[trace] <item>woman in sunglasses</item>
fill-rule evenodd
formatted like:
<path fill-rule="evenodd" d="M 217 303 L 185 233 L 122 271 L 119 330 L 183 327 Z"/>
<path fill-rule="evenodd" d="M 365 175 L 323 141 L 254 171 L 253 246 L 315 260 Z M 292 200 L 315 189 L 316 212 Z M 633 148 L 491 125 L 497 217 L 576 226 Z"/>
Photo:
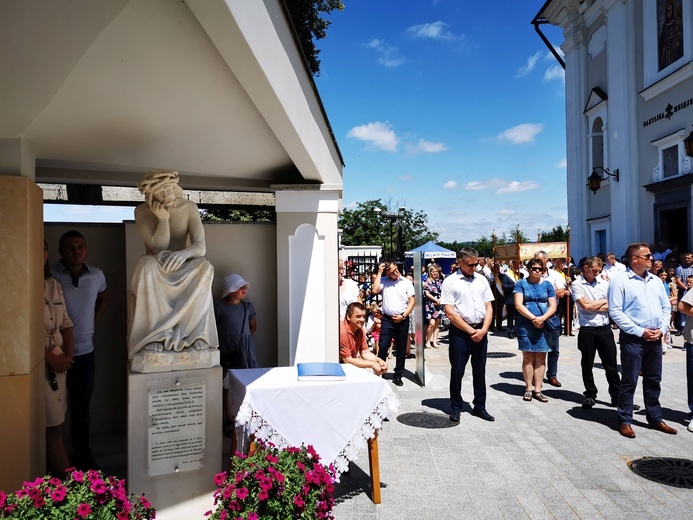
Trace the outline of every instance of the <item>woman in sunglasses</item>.
<path fill-rule="evenodd" d="M 542 402 L 549 401 L 542 393 L 542 385 L 546 369 L 546 357 L 550 349 L 546 336 L 547 330 L 545 326 L 545 321 L 556 312 L 557 306 L 556 294 L 552 283 L 546 280 L 542 281 L 542 274 L 544 267 L 542 259 L 533 257 L 528 264 L 528 277 L 517 281 L 514 291 L 514 299 L 517 312 L 516 336 L 518 340 L 519 350 L 523 352 L 522 368 L 525 385 L 524 401 L 529 401 L 533 398 Z"/>

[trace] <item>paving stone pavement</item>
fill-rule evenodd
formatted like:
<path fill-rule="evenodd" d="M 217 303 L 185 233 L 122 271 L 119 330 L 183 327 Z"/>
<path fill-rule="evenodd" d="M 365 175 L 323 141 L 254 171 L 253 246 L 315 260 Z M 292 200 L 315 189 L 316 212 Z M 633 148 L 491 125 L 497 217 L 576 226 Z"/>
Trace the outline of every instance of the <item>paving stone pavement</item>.
<path fill-rule="evenodd" d="M 589 411 L 581 408 L 583 390 L 576 336 L 561 336 L 558 378 L 563 384 L 561 388 L 543 387 L 549 403 L 522 401 L 524 390 L 517 342 L 502 332 L 489 334 L 489 351 L 518 354 L 510 358 L 487 359 L 487 409 L 497 420 L 489 423 L 471 415 L 468 403 L 457 426 L 440 429 L 417 428 L 400 423 L 395 417 L 385 424 L 379 435 L 379 446 L 382 504 L 374 505 L 370 499 L 367 452 L 364 448 L 336 488 L 335 518 L 339 520 L 396 519 L 616 519 L 693 518 L 693 491 L 659 484 L 634 474 L 626 463 L 642 457 L 669 457 L 693 459 L 693 435 L 684 426 L 687 413 L 685 358 L 680 337 L 673 338 L 677 347 L 664 355 L 661 401 L 664 421 L 679 430 L 678 435 L 668 435 L 648 429 L 643 408 L 634 415 L 635 440 L 620 436 L 615 408 L 608 406 L 607 382 L 597 357 L 594 371 L 599 393 L 596 406 Z M 441 349 L 425 349 L 427 384 L 423 388 L 415 381 L 415 360 L 407 360 L 403 387 L 392 386 L 402 405 L 397 415 L 409 412 L 426 412 L 446 417 L 449 413 L 449 368 L 447 343 L 441 343 Z M 466 403 L 473 400 L 470 365 L 461 388 Z M 634 403 L 644 405 L 639 384 Z"/>

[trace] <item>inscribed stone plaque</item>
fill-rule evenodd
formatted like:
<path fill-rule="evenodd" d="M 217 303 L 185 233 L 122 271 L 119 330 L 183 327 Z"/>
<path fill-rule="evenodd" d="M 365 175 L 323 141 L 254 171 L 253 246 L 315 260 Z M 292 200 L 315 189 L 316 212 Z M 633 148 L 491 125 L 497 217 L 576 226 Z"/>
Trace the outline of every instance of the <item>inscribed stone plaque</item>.
<path fill-rule="evenodd" d="M 149 389 L 149 418 L 148 441 L 149 475 L 154 476 L 202 468 L 205 448 L 205 415 L 206 389 L 205 385 L 191 385 L 183 386 L 178 383 L 167 388 Z"/>

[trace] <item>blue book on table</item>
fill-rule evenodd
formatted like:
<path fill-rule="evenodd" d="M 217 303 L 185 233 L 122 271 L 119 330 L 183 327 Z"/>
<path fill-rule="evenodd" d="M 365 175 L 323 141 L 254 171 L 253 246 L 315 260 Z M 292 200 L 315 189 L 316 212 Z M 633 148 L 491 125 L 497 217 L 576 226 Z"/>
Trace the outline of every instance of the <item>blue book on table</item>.
<path fill-rule="evenodd" d="M 308 363 L 297 363 L 298 379 L 300 381 L 317 381 L 340 380 L 346 379 L 345 373 L 340 363 L 332 362 L 312 362 Z"/>

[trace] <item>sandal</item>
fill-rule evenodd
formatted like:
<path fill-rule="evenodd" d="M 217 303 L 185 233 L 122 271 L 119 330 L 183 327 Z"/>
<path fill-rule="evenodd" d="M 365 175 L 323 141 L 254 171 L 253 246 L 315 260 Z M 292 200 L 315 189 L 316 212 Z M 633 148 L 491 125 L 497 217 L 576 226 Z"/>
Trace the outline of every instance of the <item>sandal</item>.
<path fill-rule="evenodd" d="M 532 392 L 530 391 L 525 391 L 523 398 L 524 401 L 531 401 L 532 399 Z"/>
<path fill-rule="evenodd" d="M 540 401 L 541 402 L 545 403 L 548 402 L 548 398 L 546 398 L 540 391 L 537 391 L 533 392 L 533 398 Z"/>

